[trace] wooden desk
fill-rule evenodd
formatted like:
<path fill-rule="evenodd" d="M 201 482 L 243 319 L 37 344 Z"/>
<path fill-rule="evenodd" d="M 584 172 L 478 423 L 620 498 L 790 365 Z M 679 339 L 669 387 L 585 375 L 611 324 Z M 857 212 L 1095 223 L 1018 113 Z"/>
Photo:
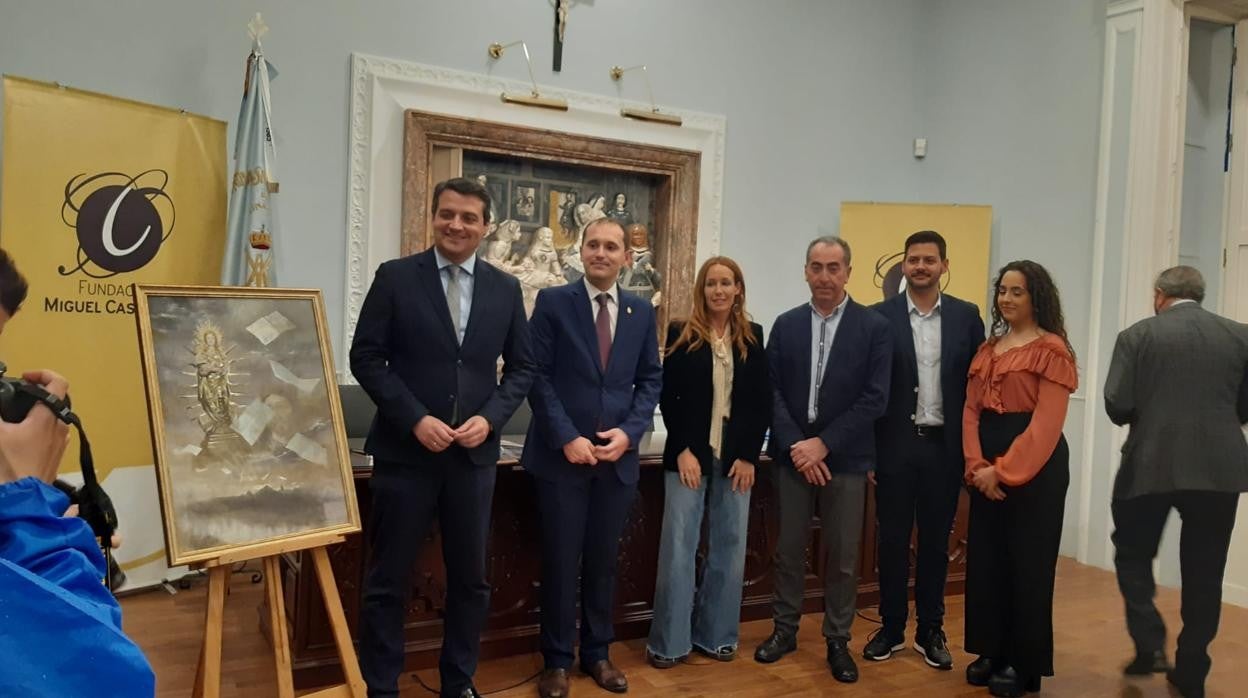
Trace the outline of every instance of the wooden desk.
<path fill-rule="evenodd" d="M 533 480 L 512 461 L 500 463 L 493 504 L 489 556 L 490 577 L 493 589 L 489 619 L 480 644 L 482 659 L 537 651 L 539 627 L 540 531 Z M 622 542 L 616 596 L 616 638 L 622 640 L 646 636 L 652 612 L 663 501 L 663 470 L 657 457 L 644 458 L 637 498 Z M 284 554 L 281 564 L 296 686 L 302 688 L 340 680 L 338 661 L 309 555 L 302 553 Z M 436 666 L 441 640 L 445 578 L 437 525 L 419 560 L 405 622 L 408 670 Z M 771 562 L 778 530 L 770 466 L 763 464 L 752 496 L 741 616 L 744 621 L 770 618 L 772 593 Z M 370 467 L 356 469 L 355 480 L 365 534 L 349 537 L 347 543 L 328 549 L 352 637 L 357 637 L 370 504 Z M 859 607 L 874 615 L 878 592 L 875 546 L 876 533 L 873 489 L 868 488 L 860 564 Z M 951 560 L 948 593 L 961 593 L 965 576 L 967 501 L 963 492 L 950 545 Z M 822 587 L 816 572 L 822 570 L 824 562 L 809 553 L 818 550 L 819 521 L 814 520 L 808 558 L 804 612 L 822 611 Z M 269 614 L 262 606 L 260 616 L 263 627 Z"/>

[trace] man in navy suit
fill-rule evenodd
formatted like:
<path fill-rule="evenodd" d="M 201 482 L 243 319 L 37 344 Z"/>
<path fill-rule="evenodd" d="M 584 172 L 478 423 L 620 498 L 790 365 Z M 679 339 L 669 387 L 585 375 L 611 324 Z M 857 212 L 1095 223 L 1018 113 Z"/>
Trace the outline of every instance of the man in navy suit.
<path fill-rule="evenodd" d="M 397 680 L 404 663 L 404 618 L 414 564 L 436 513 L 439 517 L 447 576 L 446 606 L 440 667 L 442 696 L 477 697 L 472 681 L 492 588 L 486 577 L 486 549 L 501 429 L 525 397 L 532 383 L 531 347 L 518 280 L 481 261 L 475 253 L 489 223 L 490 198 L 487 190 L 474 180 L 454 179 L 437 184 L 433 198 L 433 249 L 381 264 L 363 304 L 350 353 L 352 372 L 378 407 L 364 449 L 374 457 L 369 543 L 371 548 L 363 592 L 360 635 L 360 662 L 370 697 L 398 696 Z M 500 382 L 496 366 L 500 354 L 505 362 Z"/>
<path fill-rule="evenodd" d="M 795 650 L 803 597 L 809 524 L 817 501 L 821 525 L 820 537 L 825 557 L 823 634 L 827 645 L 827 661 L 834 679 L 848 684 L 858 680 L 858 671 L 848 649 L 857 596 L 857 567 L 865 505 L 866 475 L 875 468 L 874 422 L 884 413 L 889 388 L 892 336 L 886 319 L 850 299 L 845 288 L 851 272 L 851 250 L 846 240 L 829 235 L 810 242 L 806 255 L 805 274 L 812 300 L 780 315 L 773 326 L 767 348 L 774 396 L 773 423 L 768 451 L 774 460 L 779 516 L 779 531 L 775 561 L 774 633 L 756 649 L 755 660 L 768 664 Z"/>
<path fill-rule="evenodd" d="M 545 668 L 538 685 L 542 698 L 560 698 L 569 694 L 567 672 L 572 666 L 576 629 L 577 583 L 579 571 L 581 613 L 579 667 L 607 691 L 626 692 L 627 678 L 609 661 L 608 647 L 614 636 L 612 612 L 619 543 L 640 479 L 638 445 L 649 425 L 660 394 L 662 370 L 658 357 L 655 314 L 649 302 L 620 290 L 616 282 L 628 255 L 623 227 L 613 219 L 599 219 L 585 228 L 581 251 L 585 278 L 559 287 L 543 289 L 537 296 L 531 323 L 535 373 L 530 399 L 533 415 L 520 463 L 534 476 L 542 522 L 541 645 Z"/>
<path fill-rule="evenodd" d="M 948 268 L 946 240 L 936 231 L 919 231 L 907 237 L 901 269 L 907 284 L 902 292 L 872 308 L 888 320 L 894 338 L 888 410 L 875 426 L 878 461 L 876 483 L 881 628 L 864 648 L 863 656 L 880 662 L 904 647 L 908 608 L 908 588 L 911 533 L 917 523 L 918 534 L 915 573 L 915 603 L 918 626 L 913 646 L 930 666 L 947 671 L 954 665 L 943 630 L 944 594 L 948 563 L 948 539 L 958 504 L 964 468 L 961 425 L 970 362 L 984 339 L 984 326 L 977 306 L 941 292 L 940 280 Z"/>

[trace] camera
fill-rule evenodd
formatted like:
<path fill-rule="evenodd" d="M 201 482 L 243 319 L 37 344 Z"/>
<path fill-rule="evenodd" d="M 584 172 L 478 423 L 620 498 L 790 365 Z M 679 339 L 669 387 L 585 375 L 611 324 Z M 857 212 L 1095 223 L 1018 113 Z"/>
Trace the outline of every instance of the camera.
<path fill-rule="evenodd" d="M 29 382 L 20 378 L 5 377 L 7 366 L 0 361 L 0 420 L 11 423 L 22 422 L 33 407 L 42 402 L 48 405 L 59 418 L 65 421 L 64 413 L 69 413 L 70 403 L 68 396 L 62 401 L 53 396 L 41 386 Z M 51 401 L 64 404 L 58 407 Z"/>
<path fill-rule="evenodd" d="M 71 411 L 69 396 L 62 399 L 50 393 L 41 386 L 22 379 L 4 376 L 8 367 L 0 361 L 0 420 L 11 423 L 21 423 L 36 404 L 45 404 L 60 421 L 77 428 L 79 435 L 79 458 L 84 484 L 77 491 L 73 501 L 79 505 L 79 516 L 88 523 L 107 555 L 109 543 L 118 523 L 116 514 L 110 498 L 98 483 L 91 449 L 78 416 Z"/>

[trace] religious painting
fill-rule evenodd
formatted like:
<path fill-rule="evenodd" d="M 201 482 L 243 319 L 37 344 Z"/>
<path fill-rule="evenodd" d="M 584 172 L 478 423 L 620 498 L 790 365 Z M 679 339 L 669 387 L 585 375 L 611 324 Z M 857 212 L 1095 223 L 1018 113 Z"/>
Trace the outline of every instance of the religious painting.
<path fill-rule="evenodd" d="M 695 272 L 700 158 L 698 153 L 533 128 L 477 121 L 411 110 L 406 114 L 402 254 L 417 252 L 433 244 L 429 220 L 434 183 L 450 177 L 469 176 L 485 182 L 493 197 L 496 185 L 508 192 L 508 207 L 500 207 L 497 225 L 488 230 L 478 251 L 481 259 L 516 277 L 520 282 L 529 313 L 540 289 L 581 280 L 584 272 L 579 253 L 584 230 L 593 221 L 605 218 L 618 222 L 625 231 L 628 259 L 619 279 L 621 288 L 648 299 L 656 309 L 660 326 L 689 313 Z"/>
<path fill-rule="evenodd" d="M 548 216 L 546 225 L 553 230 L 556 247 L 565 247 L 573 243 L 577 239 L 578 228 L 574 216 L 576 206 L 580 203 L 580 193 L 576 187 L 571 185 L 549 184 L 546 188 L 546 196 Z"/>
<path fill-rule="evenodd" d="M 621 224 L 629 252 L 628 262 L 620 277 L 621 287 L 652 301 L 661 301 L 661 277 L 651 243 L 654 214 L 653 207 L 654 178 L 642 174 L 608 172 L 593 168 L 512 158 L 500 158 L 494 154 L 466 150 L 463 154 L 463 169 L 490 183 L 498 183 L 512 192 L 513 211 L 485 235 L 480 253 L 484 260 L 520 279 L 527 309 L 530 313 L 539 289 L 578 280 L 584 273 L 579 254 L 584 228 L 596 219 L 608 218 Z M 535 189 L 541 192 L 535 205 L 528 192 Z M 535 220 L 530 207 L 540 210 L 540 220 Z"/>
<path fill-rule="evenodd" d="M 509 218 L 528 224 L 539 224 L 541 220 L 542 207 L 539 195 L 540 189 L 540 183 L 529 181 L 513 181 L 511 185 L 511 196 L 512 206 Z"/>
<path fill-rule="evenodd" d="M 135 289 L 136 313 L 169 566 L 204 561 L 279 542 L 298 550 L 300 542 L 360 530 L 347 445 L 320 290 L 306 290 L 137 285 Z"/>
<path fill-rule="evenodd" d="M 507 184 L 496 177 L 492 179 L 487 173 L 481 172 L 467 174 L 474 178 L 489 192 L 491 203 L 489 212 L 490 228 L 493 229 L 505 215 L 501 215 L 509 211 L 510 207 Z"/>

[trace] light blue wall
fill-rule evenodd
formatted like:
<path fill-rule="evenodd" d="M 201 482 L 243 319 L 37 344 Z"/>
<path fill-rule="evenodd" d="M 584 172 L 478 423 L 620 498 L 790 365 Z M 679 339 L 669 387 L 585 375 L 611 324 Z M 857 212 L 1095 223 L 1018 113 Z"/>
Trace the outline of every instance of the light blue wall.
<path fill-rule="evenodd" d="M 335 342 L 340 334 L 345 255 L 349 54 L 359 52 L 516 78 L 527 75 L 514 57 L 492 67 L 485 51 L 490 41 L 528 40 L 539 84 L 612 95 L 620 88 L 607 77 L 611 65 L 648 64 L 656 98 L 666 108 L 720 113 L 728 117 L 722 251 L 742 260 L 749 278 L 784 269 L 766 284 L 751 285 L 751 311 L 765 323 L 806 296 L 800 268 L 805 242 L 820 230 L 835 230 L 840 200 L 910 200 L 917 194 L 919 172 L 909 156 L 909 143 L 919 124 L 917 85 L 920 0 L 745 2 L 645 0 L 577 2 L 570 13 L 562 74 L 550 71 L 553 12 L 544 0 L 369 0 L 362 2 L 319 0 L 108 0 L 0 0 L 0 71 L 186 109 L 232 122 L 236 115 L 249 43 L 244 25 L 259 10 L 272 30 L 264 40 L 266 54 L 282 73 L 271 85 L 281 187 L 280 216 L 287 247 L 279 253 L 278 270 L 284 285 L 323 287 Z M 640 82 L 624 81 L 624 96 L 642 99 Z"/>
<path fill-rule="evenodd" d="M 1061 292 L 1068 331 L 1077 354 L 1086 352 L 1089 329 L 1092 251 L 1106 5 L 1103 0 L 934 0 L 924 3 L 919 60 L 931 67 L 920 74 L 921 113 L 929 154 L 921 164 L 921 199 L 933 201 L 992 205 L 994 213 L 992 269 L 1014 259 L 1033 259 L 1048 268 Z M 1072 486 L 1067 501 L 1063 553 L 1073 555 L 1082 460 L 1084 409 L 1102 409 L 1081 400 L 1082 388 L 1072 401 L 1065 431 L 1071 451 Z M 956 264 L 957 250 L 950 250 L 951 264 Z"/>
<path fill-rule="evenodd" d="M 1193 20 L 1189 37 L 1189 45 L 1183 179 L 1179 263 L 1195 266 L 1204 274 L 1208 285 L 1204 307 L 1217 311 L 1222 277 L 1223 222 L 1225 185 L 1224 163 L 1233 48 L 1231 27 Z"/>
<path fill-rule="evenodd" d="M 750 279 L 750 309 L 763 324 L 807 296 L 800 269 L 803 246 L 814 234 L 836 231 L 841 200 L 989 203 L 995 211 L 992 265 L 1027 256 L 1048 265 L 1061 288 L 1075 350 L 1086 348 L 1105 0 L 788 0 L 784 1 L 646 0 L 577 2 L 570 14 L 562 74 L 550 71 L 551 9 L 540 0 L 370 0 L 354 3 L 326 0 L 116 0 L 93 2 L 0 0 L 0 71 L 171 106 L 231 121 L 236 115 L 248 42 L 244 26 L 260 10 L 273 31 L 264 39 L 266 53 L 282 73 L 272 87 L 281 184 L 281 217 L 287 245 L 278 260 L 283 284 L 323 288 L 334 339 L 339 338 L 343 295 L 349 54 L 359 52 L 516 78 L 525 72 L 514 59 L 492 67 L 484 51 L 490 41 L 529 40 L 539 83 L 581 91 L 618 94 L 606 71 L 612 65 L 648 64 L 657 99 L 666 107 L 724 114 L 728 123 L 721 251 L 741 260 Z M 917 135 L 929 138 L 929 156 L 914 160 L 910 144 Z M 1068 428 L 1076 472 L 1082 434 Z M 639 98 L 639 85 L 625 81 L 624 96 Z M 1083 403 L 1072 402 L 1072 424 L 1078 425 Z"/>

